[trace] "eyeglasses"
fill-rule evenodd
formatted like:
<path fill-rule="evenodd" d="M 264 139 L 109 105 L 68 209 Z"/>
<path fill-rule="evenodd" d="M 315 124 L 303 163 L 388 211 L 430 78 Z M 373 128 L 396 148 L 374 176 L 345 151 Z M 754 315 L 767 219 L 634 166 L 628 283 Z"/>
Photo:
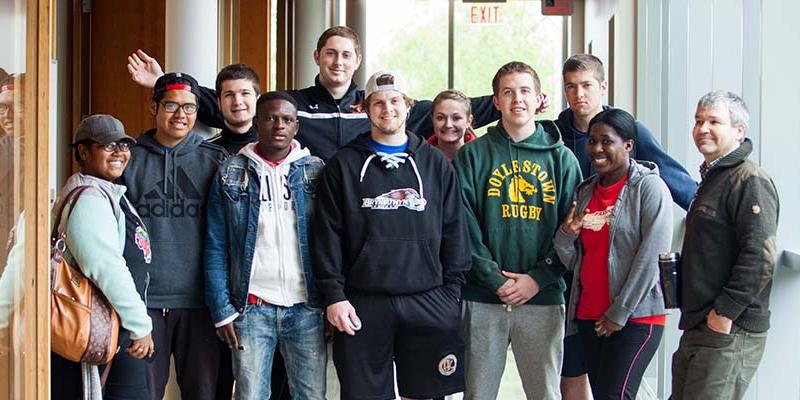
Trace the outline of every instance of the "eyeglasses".
<path fill-rule="evenodd" d="M 124 152 L 128 152 L 133 145 L 133 143 L 126 141 L 119 142 L 111 142 L 104 145 L 100 145 L 105 152 L 112 153 L 116 151 Z"/>
<path fill-rule="evenodd" d="M 188 115 L 195 114 L 198 110 L 198 105 L 194 103 L 187 103 L 181 104 L 174 102 L 168 101 L 159 103 L 164 107 L 165 111 L 169 113 L 173 113 L 177 112 L 179 108 L 183 109 L 184 113 Z"/>
<path fill-rule="evenodd" d="M 289 125 L 293 124 L 296 120 L 296 118 L 292 117 L 284 116 L 282 117 L 269 115 L 264 117 L 263 116 L 263 121 L 267 123 L 273 124 L 279 121 L 279 120 L 284 123 L 284 124 Z"/>
<path fill-rule="evenodd" d="M 18 104 L 14 105 L 6 103 L 0 103 L 0 115 L 7 115 L 11 112 L 12 108 L 16 114 L 17 112 L 18 114 L 23 112 L 22 105 L 23 104 Z"/>

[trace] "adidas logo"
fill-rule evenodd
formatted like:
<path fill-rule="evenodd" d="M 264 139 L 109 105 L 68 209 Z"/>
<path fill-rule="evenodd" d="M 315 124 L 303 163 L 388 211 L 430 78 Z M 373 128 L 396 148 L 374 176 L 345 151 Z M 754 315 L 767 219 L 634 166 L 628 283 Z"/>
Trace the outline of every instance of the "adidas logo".
<path fill-rule="evenodd" d="M 159 201 L 136 205 L 136 209 L 142 219 L 152 218 L 172 218 L 189 217 L 194 218 L 203 216 L 202 202 L 192 199 L 179 199 L 175 200 L 169 199 L 162 199 Z"/>

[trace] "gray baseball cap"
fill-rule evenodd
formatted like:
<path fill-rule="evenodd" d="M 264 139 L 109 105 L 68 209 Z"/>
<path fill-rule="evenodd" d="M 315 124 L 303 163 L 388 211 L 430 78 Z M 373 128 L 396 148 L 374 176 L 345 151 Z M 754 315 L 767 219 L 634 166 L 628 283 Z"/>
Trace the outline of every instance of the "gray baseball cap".
<path fill-rule="evenodd" d="M 75 131 L 73 141 L 73 145 L 87 140 L 91 140 L 104 145 L 112 142 L 116 142 L 126 140 L 136 144 L 136 140 L 126 134 L 122 122 L 110 115 L 102 114 L 96 114 L 83 119 Z"/>

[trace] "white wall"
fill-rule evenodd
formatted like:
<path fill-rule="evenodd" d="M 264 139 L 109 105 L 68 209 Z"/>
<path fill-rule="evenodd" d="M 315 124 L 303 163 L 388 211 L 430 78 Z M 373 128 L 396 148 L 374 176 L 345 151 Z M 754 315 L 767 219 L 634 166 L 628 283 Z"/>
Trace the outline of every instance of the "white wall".
<path fill-rule="evenodd" d="M 800 63 L 800 54 L 794 48 L 800 41 L 800 33 L 795 16 L 800 14 L 800 3 L 795 0 L 638 0 L 632 13 L 627 0 L 588 0 L 582 10 L 585 21 L 583 37 L 575 32 L 580 27 L 573 27 L 573 36 L 583 43 L 571 43 L 572 49 L 592 43 L 594 54 L 608 60 L 608 18 L 615 14 L 615 60 L 624 63 L 624 72 L 616 65 L 615 86 L 629 84 L 625 77 L 631 70 L 635 76 L 630 83 L 635 88 L 634 107 L 629 106 L 630 97 L 619 97 L 627 88 L 615 92 L 616 105 L 628 108 L 660 137 L 663 147 L 675 158 L 684 164 L 695 179 L 699 179 L 697 167 L 702 160 L 690 139 L 695 105 L 702 94 L 712 90 L 730 90 L 741 95 L 750 108 L 751 117 L 748 135 L 754 143 L 753 160 L 760 163 L 771 175 L 779 191 L 782 205 L 778 236 L 778 252 L 789 249 L 800 253 L 800 212 L 793 205 L 800 201 L 800 187 L 797 183 L 800 165 L 796 160 L 800 147 L 800 97 L 797 93 L 800 87 L 792 73 Z M 779 264 L 776 271 L 772 296 L 772 327 L 763 361 L 745 399 L 800 399 L 800 342 L 796 339 L 800 330 L 800 305 L 795 294 L 800 291 L 800 272 Z M 670 357 L 676 347 L 680 332 L 675 329 L 675 317 L 671 315 L 659 355 L 651 367 L 657 377 L 656 389 L 661 399 L 669 395 Z M 635 45 L 633 67 L 624 53 L 628 47 L 621 46 Z M 635 37 L 626 41 L 621 29 L 628 30 L 635 26 Z"/>
<path fill-rule="evenodd" d="M 797 94 L 800 84 L 791 77 L 800 63 L 800 55 L 796 50 L 800 37 L 796 16 L 800 14 L 800 3 L 795 0 L 765 0 L 762 7 L 761 56 L 760 60 L 761 76 L 760 108 L 751 112 L 760 115 L 761 146 L 760 151 L 761 163 L 769 172 L 780 192 L 781 204 L 778 241 L 779 249 L 800 249 L 800 212 L 796 206 L 800 199 L 800 187 L 798 183 L 800 143 L 800 120 L 798 114 L 800 99 Z M 765 356 L 756 381 L 758 399 L 795 399 L 800 398 L 800 318 L 800 303 L 796 294 L 800 291 L 800 273 L 783 266 L 776 273 L 772 297 L 772 326 Z"/>
<path fill-rule="evenodd" d="M 614 96 L 613 102 L 606 98 L 606 102 L 635 114 L 637 105 L 636 100 L 636 65 L 637 61 L 636 54 L 636 0 L 591 0 L 589 1 L 576 1 L 574 14 L 570 27 L 572 38 L 572 43 L 569 47 L 573 53 L 584 52 L 593 54 L 601 59 L 606 65 L 607 79 L 614 84 L 613 90 Z M 610 20 L 614 16 L 614 31 L 613 38 L 609 31 Z M 612 63 L 613 59 L 613 74 L 608 68 Z M 613 52 L 611 46 L 613 40 Z"/>
<path fill-rule="evenodd" d="M 800 63 L 800 56 L 791 50 L 791 44 L 800 41 L 800 34 L 790 16 L 800 13 L 800 4 L 792 0 L 675 0 L 663 3 L 655 0 L 646 0 L 639 3 L 637 32 L 639 44 L 638 93 L 639 117 L 649 126 L 660 126 L 662 142 L 672 156 L 684 163 L 695 178 L 699 178 L 696 167 L 702 160 L 691 142 L 690 135 L 696 102 L 702 94 L 712 90 L 729 90 L 741 95 L 750 108 L 751 118 L 748 134 L 754 144 L 753 160 L 760 163 L 772 176 L 778 188 L 783 206 L 778 234 L 779 248 L 800 249 L 800 227 L 790 222 L 800 220 L 797 210 L 790 206 L 800 201 L 800 191 L 796 182 L 800 167 L 795 159 L 800 146 L 800 123 L 795 116 L 800 106 L 800 99 L 795 95 L 799 85 L 791 79 L 785 79 L 787 66 Z M 800 273 L 780 265 L 776 271 L 772 300 L 772 327 L 765 356 L 746 399 L 783 399 L 800 397 L 800 343 L 795 339 L 800 327 L 800 305 L 794 295 L 800 288 Z M 669 355 L 677 345 L 678 332 L 671 330 L 665 337 L 665 355 Z M 669 370 L 663 372 L 668 394 Z M 670 360 L 665 357 L 663 367 L 668 368 Z"/>
<path fill-rule="evenodd" d="M 26 43 L 24 40 L 26 29 L 26 4 L 13 1 L 2 1 L 0 4 L 0 35 L 3 39 L 3 50 L 0 54 L 0 68 L 2 68 L 8 73 L 20 73 L 25 72 L 25 55 Z"/>
<path fill-rule="evenodd" d="M 305 88 L 314 84 L 314 80 L 319 70 L 313 59 L 313 53 L 316 48 L 317 40 L 320 35 L 328 26 L 328 15 L 330 10 L 327 9 L 327 1 L 323 0 L 304 0 L 295 4 L 296 19 L 295 28 L 294 56 L 295 76 L 294 88 Z"/>
<path fill-rule="evenodd" d="M 165 13 L 166 26 L 165 33 L 165 72 L 174 72 L 181 71 L 192 75 L 202 86 L 213 87 L 216 79 L 218 54 L 217 49 L 218 42 L 217 33 L 218 14 L 217 9 L 217 0 L 171 0 L 166 2 Z M 213 137 L 217 132 L 197 121 L 193 130 L 205 138 Z"/>

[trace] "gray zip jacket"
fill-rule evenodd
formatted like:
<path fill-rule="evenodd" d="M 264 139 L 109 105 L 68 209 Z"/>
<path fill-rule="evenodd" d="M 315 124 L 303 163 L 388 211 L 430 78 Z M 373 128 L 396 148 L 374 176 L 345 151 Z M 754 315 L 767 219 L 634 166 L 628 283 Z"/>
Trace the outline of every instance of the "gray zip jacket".
<path fill-rule="evenodd" d="M 673 225 L 673 206 L 669 189 L 659 176 L 657 166 L 652 162 L 631 160 L 627 182 L 620 191 L 610 217 L 609 260 L 609 289 L 611 305 L 604 315 L 609 320 L 624 327 L 630 318 L 642 317 L 665 314 L 663 297 L 659 283 L 658 253 L 670 251 Z M 556 252 L 565 266 L 574 272 L 568 312 L 567 335 L 577 333 L 576 314 L 581 291 L 580 272 L 583 250 L 578 236 L 569 235 L 559 228 L 554 239 Z M 586 210 L 599 177 L 595 175 L 580 184 L 575 192 L 576 210 Z"/>

